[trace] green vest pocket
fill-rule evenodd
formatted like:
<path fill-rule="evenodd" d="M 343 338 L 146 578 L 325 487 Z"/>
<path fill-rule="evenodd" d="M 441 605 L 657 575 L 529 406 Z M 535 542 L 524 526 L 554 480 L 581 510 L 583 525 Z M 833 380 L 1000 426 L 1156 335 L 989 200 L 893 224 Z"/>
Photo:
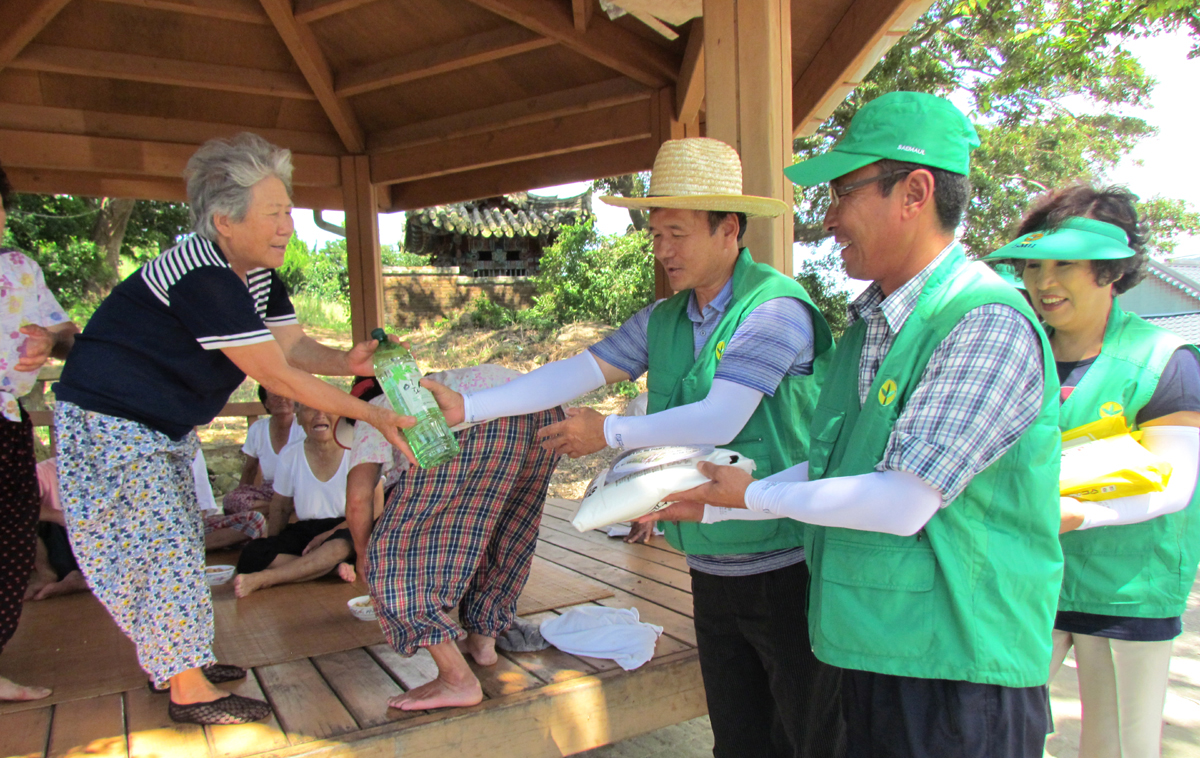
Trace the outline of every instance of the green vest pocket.
<path fill-rule="evenodd" d="M 816 479 L 825 472 L 846 418 L 846 412 L 818 406 L 814 411 L 812 420 L 809 427 L 810 435 L 808 458 L 810 480 Z"/>
<path fill-rule="evenodd" d="M 928 543 L 903 546 L 878 544 L 871 539 L 861 542 L 827 538 L 821 560 L 820 631 L 830 645 L 858 653 L 896 657 L 920 657 L 932 646 L 933 594 L 937 561 Z"/>

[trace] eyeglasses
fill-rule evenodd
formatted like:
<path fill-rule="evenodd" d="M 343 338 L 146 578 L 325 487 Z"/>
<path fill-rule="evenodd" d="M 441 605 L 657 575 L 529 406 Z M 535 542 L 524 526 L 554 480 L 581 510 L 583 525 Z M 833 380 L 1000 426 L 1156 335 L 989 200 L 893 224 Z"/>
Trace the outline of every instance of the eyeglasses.
<path fill-rule="evenodd" d="M 861 188 L 890 177 L 902 174 L 908 175 L 914 169 L 897 169 L 889 172 L 885 172 L 869 178 L 848 184 L 839 188 L 835 186 L 832 182 L 828 185 L 831 208 L 836 208 L 839 204 L 841 198 Z"/>

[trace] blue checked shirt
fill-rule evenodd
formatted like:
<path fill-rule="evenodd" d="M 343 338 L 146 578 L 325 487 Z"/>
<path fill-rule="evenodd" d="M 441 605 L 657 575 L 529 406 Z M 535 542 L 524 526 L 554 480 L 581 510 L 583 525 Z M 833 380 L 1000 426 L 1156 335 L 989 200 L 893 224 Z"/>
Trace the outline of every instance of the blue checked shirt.
<path fill-rule="evenodd" d="M 765 302 L 749 313 L 732 335 L 714 377 L 746 386 L 772 397 L 784 376 L 811 375 L 814 356 L 813 322 L 807 307 L 795 298 L 776 298 Z M 595 356 L 626 372 L 635 379 L 646 372 L 649 360 L 648 324 L 656 302 L 636 313 L 618 330 L 590 348 Z M 760 553 L 717 555 L 687 555 L 689 567 L 708 574 L 722 576 L 747 576 L 780 569 L 804 560 L 804 548 L 796 548 Z M 731 278 L 714 299 L 701 310 L 693 293 L 689 298 L 687 316 L 693 322 L 694 356 L 698 355 L 723 317 L 732 299 L 732 282 Z"/>
<path fill-rule="evenodd" d="M 941 492 L 943 508 L 959 495 L 975 475 L 1002 456 L 1034 421 L 1042 404 L 1044 389 L 1043 358 L 1035 327 L 1016 310 L 1006 305 L 990 304 L 970 310 L 934 350 L 919 383 L 894 426 L 883 458 L 875 469 L 909 472 Z M 886 297 L 875 282 L 849 306 L 850 324 L 863 319 L 867 326 L 860 360 L 859 387 L 860 402 L 865 403 L 878 369 L 914 308 L 930 275 L 957 245 L 956 241 L 941 252 L 924 270 Z"/>

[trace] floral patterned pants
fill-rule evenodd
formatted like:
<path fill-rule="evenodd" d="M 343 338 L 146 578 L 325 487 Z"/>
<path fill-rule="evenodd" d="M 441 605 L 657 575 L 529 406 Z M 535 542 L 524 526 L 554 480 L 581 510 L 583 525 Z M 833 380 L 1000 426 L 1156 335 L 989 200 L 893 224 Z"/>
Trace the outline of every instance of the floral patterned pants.
<path fill-rule="evenodd" d="M 55 413 L 61 498 L 70 540 L 83 573 L 96 597 L 103 603 L 119 627 L 136 645 L 139 662 L 157 686 L 165 686 L 170 676 L 213 662 L 213 606 L 204 574 L 203 524 L 195 496 L 191 465 L 199 444 L 194 432 L 179 441 L 135 422 L 88 411 L 60 400 Z"/>

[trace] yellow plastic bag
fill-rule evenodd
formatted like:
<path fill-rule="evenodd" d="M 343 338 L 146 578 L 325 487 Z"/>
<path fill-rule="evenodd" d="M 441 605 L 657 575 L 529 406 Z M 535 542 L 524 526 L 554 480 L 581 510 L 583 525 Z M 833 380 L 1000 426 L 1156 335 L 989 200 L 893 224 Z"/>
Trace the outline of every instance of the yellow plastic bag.
<path fill-rule="evenodd" d="M 1146 450 L 1139 442 L 1142 433 L 1129 431 L 1124 416 L 1113 416 L 1064 432 L 1060 477 L 1060 495 L 1082 500 L 1097 501 L 1162 491 L 1169 482 L 1172 469 L 1170 463 Z"/>

